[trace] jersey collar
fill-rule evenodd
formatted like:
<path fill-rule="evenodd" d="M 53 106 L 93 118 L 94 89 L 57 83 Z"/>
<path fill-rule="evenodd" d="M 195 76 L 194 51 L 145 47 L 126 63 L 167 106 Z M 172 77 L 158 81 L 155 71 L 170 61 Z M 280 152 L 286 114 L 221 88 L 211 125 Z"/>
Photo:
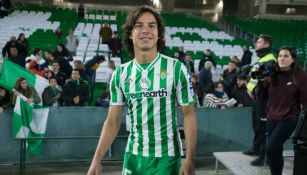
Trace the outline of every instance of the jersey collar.
<path fill-rule="evenodd" d="M 136 66 L 136 68 L 140 71 L 144 71 L 145 70 L 149 71 L 155 64 L 160 58 L 161 57 L 159 51 L 157 55 L 158 56 L 154 59 L 155 60 L 151 62 L 149 66 L 148 65 L 146 69 L 142 69 L 144 68 L 142 67 L 137 63 L 135 59 L 133 61 Z"/>

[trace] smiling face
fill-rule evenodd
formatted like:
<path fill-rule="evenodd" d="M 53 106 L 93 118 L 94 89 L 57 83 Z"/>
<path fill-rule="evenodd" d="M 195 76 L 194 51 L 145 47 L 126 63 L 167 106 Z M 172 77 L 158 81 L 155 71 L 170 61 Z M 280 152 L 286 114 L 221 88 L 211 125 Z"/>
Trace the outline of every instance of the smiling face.
<path fill-rule="evenodd" d="M 157 52 L 158 31 L 157 21 L 156 20 L 153 14 L 152 14 L 148 12 L 144 12 L 139 18 L 136 22 L 132 30 L 132 32 L 130 38 L 133 42 L 134 50 L 135 53 L 138 52 L 150 51 Z"/>
<path fill-rule="evenodd" d="M 281 70 L 290 70 L 291 68 L 291 66 L 294 62 L 294 60 L 289 50 L 280 50 L 279 54 L 278 55 L 278 66 L 279 66 Z"/>

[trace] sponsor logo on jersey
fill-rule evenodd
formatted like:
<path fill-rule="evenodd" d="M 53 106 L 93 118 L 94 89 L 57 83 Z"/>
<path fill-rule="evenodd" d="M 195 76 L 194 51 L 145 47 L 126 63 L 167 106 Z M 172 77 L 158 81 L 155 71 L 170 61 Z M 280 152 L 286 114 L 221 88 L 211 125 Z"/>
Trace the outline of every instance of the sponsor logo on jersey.
<path fill-rule="evenodd" d="M 167 97 L 168 93 L 167 90 L 166 90 L 162 88 L 163 89 L 160 89 L 156 91 L 146 91 L 131 93 L 127 93 L 125 97 L 126 97 L 127 100 L 132 99 L 149 98 L 163 98 Z"/>
<path fill-rule="evenodd" d="M 140 79 L 139 84 L 141 88 L 142 89 L 146 91 L 147 91 L 151 84 L 151 81 L 146 77 L 142 78 L 141 77 L 141 81 Z"/>
<path fill-rule="evenodd" d="M 168 74 L 166 70 L 161 70 L 159 74 L 158 72 L 158 77 L 159 75 L 161 79 L 165 79 L 166 78 Z"/>

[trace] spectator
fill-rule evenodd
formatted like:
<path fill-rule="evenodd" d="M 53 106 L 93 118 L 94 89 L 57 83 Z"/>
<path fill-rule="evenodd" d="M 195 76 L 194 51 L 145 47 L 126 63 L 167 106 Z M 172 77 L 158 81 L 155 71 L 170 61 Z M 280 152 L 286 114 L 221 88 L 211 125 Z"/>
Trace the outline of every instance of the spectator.
<path fill-rule="evenodd" d="M 67 81 L 64 86 L 63 91 L 63 97 L 64 105 L 67 106 L 85 106 L 88 102 L 89 97 L 88 96 L 88 88 L 87 81 L 80 79 L 80 74 L 78 69 L 74 69 L 72 72 L 71 79 L 67 80 Z"/>
<path fill-rule="evenodd" d="M 45 57 L 49 63 L 49 65 L 51 65 L 53 61 L 57 61 L 59 63 L 60 67 L 60 71 L 66 74 L 67 77 L 70 77 L 72 70 L 73 69 L 68 60 L 67 60 L 63 57 L 62 56 L 54 57 L 53 53 L 49 50 L 48 50 L 46 51 L 45 52 Z M 59 81 L 58 83 L 60 83 Z"/>
<path fill-rule="evenodd" d="M 194 63 L 191 59 L 191 55 L 190 54 L 186 54 L 184 62 L 184 64 L 186 67 L 189 74 L 195 73 L 194 68 Z"/>
<path fill-rule="evenodd" d="M 43 105 L 45 106 L 49 106 L 56 107 L 60 106 L 61 102 L 61 97 L 62 93 L 61 92 L 58 88 L 57 85 L 57 81 L 56 77 L 53 77 L 49 78 L 49 86 L 45 88 L 42 95 Z"/>
<path fill-rule="evenodd" d="M 82 80 L 88 80 L 88 78 L 86 74 L 86 70 L 85 66 L 82 61 L 78 60 L 76 60 L 72 63 L 74 63 L 74 69 L 80 70 L 79 71 L 79 73 Z"/>
<path fill-rule="evenodd" d="M 119 38 L 117 31 L 115 31 L 113 32 L 113 36 L 110 40 L 109 44 L 109 48 L 112 53 L 112 57 L 120 57 L 121 59 L 121 55 L 122 41 L 120 37 Z"/>
<path fill-rule="evenodd" d="M 179 52 L 179 59 L 178 60 L 182 62 L 183 64 L 186 57 L 186 55 L 184 51 L 184 47 L 182 46 L 180 46 L 179 49 L 178 54 Z"/>
<path fill-rule="evenodd" d="M 237 81 L 236 86 L 232 88 L 231 95 L 232 93 L 231 97 L 232 97 L 238 102 L 234 105 L 237 107 L 251 107 L 252 105 L 252 100 L 250 96 L 248 95 L 246 85 L 247 87 L 247 76 L 243 74 L 237 77 Z"/>
<path fill-rule="evenodd" d="M 34 48 L 31 56 L 26 58 L 26 68 L 30 71 L 34 73 L 43 77 L 44 77 L 46 72 L 48 69 L 48 64 L 42 57 L 42 50 L 39 48 Z"/>
<path fill-rule="evenodd" d="M 236 65 L 240 65 L 240 59 L 236 56 L 235 55 L 231 58 L 231 62 L 232 60 Z"/>
<path fill-rule="evenodd" d="M 78 7 L 78 21 L 81 21 L 79 20 L 84 19 L 85 14 L 85 10 L 84 6 L 82 2 L 81 1 Z"/>
<path fill-rule="evenodd" d="M 61 71 L 59 62 L 55 60 L 52 63 L 52 69 L 55 79 L 56 77 L 57 83 L 61 88 L 61 90 L 64 86 L 65 82 L 67 78 L 67 75 L 63 72 Z"/>
<path fill-rule="evenodd" d="M 206 93 L 204 101 L 204 107 L 217 108 L 225 109 L 226 107 L 225 103 L 228 101 L 228 97 L 226 93 L 224 91 L 224 87 L 222 83 L 221 82 L 217 82 L 207 87 Z"/>
<path fill-rule="evenodd" d="M 69 61 L 73 61 L 73 59 L 69 53 L 69 52 L 66 47 L 62 44 L 58 44 L 56 47 L 56 49 L 53 53 L 54 58 L 55 57 L 59 57 L 62 56 L 64 58 Z"/>
<path fill-rule="evenodd" d="M 235 86 L 237 79 L 237 74 L 238 76 L 237 70 L 237 66 L 235 62 L 231 61 L 228 64 L 228 68 L 224 70 L 223 75 L 223 77 L 220 77 L 220 82 L 221 80 L 225 88 L 225 92 L 226 92 L 228 96 L 231 96 L 231 89 Z"/>
<path fill-rule="evenodd" d="M 212 63 L 214 67 L 216 67 L 216 63 L 212 57 L 211 54 L 211 50 L 209 49 L 207 49 L 204 54 L 204 56 L 201 60 L 199 64 L 199 73 L 204 66 L 207 61 L 211 61 L 211 63 Z"/>
<path fill-rule="evenodd" d="M 177 51 L 175 51 L 173 57 L 175 59 L 179 60 L 180 62 L 179 57 L 179 52 Z"/>
<path fill-rule="evenodd" d="M 239 67 L 241 68 L 246 65 L 250 65 L 251 63 L 252 56 L 252 52 L 250 51 L 248 46 L 246 45 L 245 44 L 242 48 L 243 50 L 243 54 L 241 60 L 240 66 Z"/>
<path fill-rule="evenodd" d="M 11 1 L 9 0 L 4 0 L 0 1 L 0 17 L 6 16 L 11 12 L 12 6 Z"/>
<path fill-rule="evenodd" d="M 5 89 L 1 86 L 0 87 L 0 113 L 1 113 L 5 110 L 6 110 L 11 107 L 11 96 L 9 91 Z"/>
<path fill-rule="evenodd" d="M 20 55 L 25 58 L 26 57 L 28 56 L 29 44 L 28 40 L 29 39 L 25 38 L 25 34 L 24 33 L 20 33 L 18 37 L 17 41 L 21 46 L 21 50 Z"/>
<path fill-rule="evenodd" d="M 109 107 L 110 97 L 110 92 L 108 91 L 103 91 L 101 95 L 97 100 L 95 104 L 95 106 L 105 107 Z"/>
<path fill-rule="evenodd" d="M 22 49 L 21 45 L 18 43 L 15 36 L 13 36 L 10 38 L 10 42 L 9 40 L 3 48 L 2 51 L 2 56 L 5 57 L 10 57 L 10 49 L 13 45 L 14 46 L 18 49 L 19 54 Z"/>
<path fill-rule="evenodd" d="M 207 61 L 205 64 L 205 67 L 202 69 L 201 70 L 199 74 L 199 80 L 201 92 L 204 93 L 206 89 L 209 85 L 213 84 L 212 77 L 211 68 L 212 70 L 213 65 L 211 61 Z M 203 102 L 202 103 L 203 105 Z"/>
<path fill-rule="evenodd" d="M 200 87 L 197 75 L 195 74 L 193 74 L 191 75 L 192 87 L 197 100 L 197 107 L 202 106 L 203 104 L 203 94 Z"/>
<path fill-rule="evenodd" d="M 108 83 L 109 83 L 112 77 L 113 73 L 115 70 L 116 69 L 115 64 L 113 60 L 109 60 L 108 62 L 107 69 L 107 80 L 106 78 L 107 82 Z"/>
<path fill-rule="evenodd" d="M 101 40 L 102 44 L 109 44 L 110 40 L 112 36 L 112 30 L 106 22 L 103 26 L 102 24 L 99 32 L 99 33 Z"/>
<path fill-rule="evenodd" d="M 63 32 L 62 32 L 60 27 L 59 27 L 55 30 L 55 34 L 58 40 L 60 39 L 63 34 Z"/>
<path fill-rule="evenodd" d="M 105 57 L 102 55 L 100 56 L 95 56 L 91 59 L 87 61 L 84 65 L 85 66 L 86 74 L 91 85 L 93 85 L 95 82 L 96 69 L 100 66 L 99 65 L 105 61 Z"/>
<path fill-rule="evenodd" d="M 28 98 L 26 102 L 30 104 L 39 104 L 41 102 L 41 98 L 39 96 L 37 92 L 33 87 L 29 86 L 27 80 L 24 78 L 19 78 L 16 82 L 14 86 L 14 90 L 16 90 L 13 95 L 12 103 L 14 106 L 16 102 L 16 98 L 18 94 L 19 93 L 20 93 L 26 97 Z"/>
<path fill-rule="evenodd" d="M 10 53 L 8 59 L 9 60 L 19 65 L 20 66 L 25 68 L 25 57 L 20 56 L 18 52 L 18 48 L 17 50 L 16 46 L 11 46 L 10 51 Z"/>
<path fill-rule="evenodd" d="M 77 46 L 78 44 L 78 40 L 77 36 L 74 35 L 74 32 L 71 28 L 69 31 L 69 34 L 66 38 L 66 47 L 69 52 L 69 55 L 74 56 L 76 55 Z"/>

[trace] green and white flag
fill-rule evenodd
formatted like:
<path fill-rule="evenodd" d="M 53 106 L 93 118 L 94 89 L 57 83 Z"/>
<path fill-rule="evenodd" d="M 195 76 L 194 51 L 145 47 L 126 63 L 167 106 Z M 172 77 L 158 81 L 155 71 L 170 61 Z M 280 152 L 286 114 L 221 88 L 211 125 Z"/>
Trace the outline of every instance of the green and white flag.
<path fill-rule="evenodd" d="M 27 98 L 22 95 L 23 94 L 18 94 L 13 114 L 13 136 L 16 138 L 39 138 L 44 137 L 46 129 L 49 111 L 48 107 L 33 106 L 33 105 L 26 102 Z M 38 140 L 34 139 L 36 140 L 27 140 L 26 145 L 26 150 L 31 153 L 34 154 L 40 154 L 42 149 L 42 140 L 38 139 Z"/>
<path fill-rule="evenodd" d="M 41 98 L 41 96 L 44 90 L 49 84 L 48 80 L 43 77 L 42 77 L 31 72 L 26 70 L 26 69 L 12 62 L 7 59 L 4 59 L 1 72 L 0 81 L 1 86 L 2 86 L 7 89 L 12 90 L 16 82 L 16 80 L 22 77 L 26 79 L 29 85 L 35 88 Z"/>
<path fill-rule="evenodd" d="M 14 109 L 12 126 L 13 128 L 13 136 L 16 138 L 42 137 L 44 136 L 46 128 L 49 110 L 49 108 L 47 107 L 34 106 L 26 102 L 27 98 L 20 94 L 16 98 L 15 108 Z M 35 88 L 41 98 L 43 91 L 49 84 L 48 80 L 31 72 L 20 66 L 6 59 L 4 59 L 1 72 L 0 81 L 1 86 L 9 90 L 13 91 L 16 80 L 22 77 L 26 79 L 29 85 Z M 38 154 L 41 152 L 42 140 L 28 140 L 27 143 L 27 151 L 34 154 Z"/>

